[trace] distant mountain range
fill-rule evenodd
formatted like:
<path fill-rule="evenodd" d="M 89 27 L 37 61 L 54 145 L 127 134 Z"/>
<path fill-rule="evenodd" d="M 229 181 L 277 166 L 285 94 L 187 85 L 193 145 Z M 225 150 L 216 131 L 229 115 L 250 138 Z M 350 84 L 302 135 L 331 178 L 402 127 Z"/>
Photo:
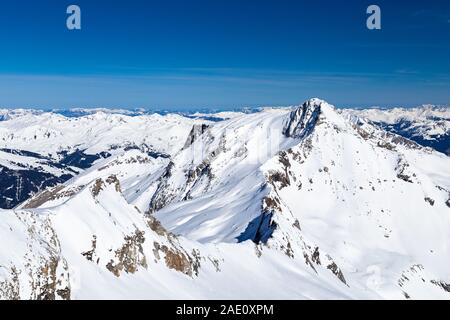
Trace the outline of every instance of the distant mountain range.
<path fill-rule="evenodd" d="M 388 131 L 397 134 L 414 141 L 423 146 L 430 147 L 440 152 L 450 155 L 450 107 L 439 107 L 427 105 L 422 107 L 414 108 L 370 109 L 360 110 L 350 109 L 345 111 L 357 116 L 366 118 Z"/>
<path fill-rule="evenodd" d="M 337 109 L 321 99 L 312 99 L 296 107 L 209 113 L 166 114 L 97 110 L 78 110 L 51 112 L 27 110 L 0 110 L 0 208 L 0 295 L 1 299 L 101 299 L 124 298 L 150 299 L 177 298 L 230 299 L 391 299 L 450 298 L 450 108 L 427 106 L 409 109 Z"/>

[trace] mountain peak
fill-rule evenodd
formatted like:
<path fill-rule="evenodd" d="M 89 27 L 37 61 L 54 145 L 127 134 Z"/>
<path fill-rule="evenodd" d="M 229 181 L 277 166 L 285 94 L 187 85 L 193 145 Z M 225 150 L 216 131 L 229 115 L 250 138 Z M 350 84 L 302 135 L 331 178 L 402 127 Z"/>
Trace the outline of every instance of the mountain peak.
<path fill-rule="evenodd" d="M 301 138 L 309 134 L 314 128 L 316 124 L 320 114 L 325 111 L 334 110 L 334 107 L 329 104 L 325 101 L 318 98 L 313 98 L 306 101 L 299 107 L 291 112 L 284 126 L 283 130 L 283 134 L 288 137 L 297 138 Z"/>

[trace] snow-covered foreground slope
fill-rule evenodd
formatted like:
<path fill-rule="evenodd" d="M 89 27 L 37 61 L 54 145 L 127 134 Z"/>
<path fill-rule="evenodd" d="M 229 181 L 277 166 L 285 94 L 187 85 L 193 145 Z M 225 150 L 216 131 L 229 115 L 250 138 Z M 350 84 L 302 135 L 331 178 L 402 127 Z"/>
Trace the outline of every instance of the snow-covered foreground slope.
<path fill-rule="evenodd" d="M 295 109 L 267 109 L 259 113 L 237 115 L 226 121 L 196 126 L 170 158 L 155 158 L 140 150 L 123 150 L 98 162 L 66 183 L 40 193 L 14 210 L 0 211 L 0 236 L 4 241 L 0 247 L 0 297 L 30 299 L 188 298 L 305 299 L 359 299 L 450 298 L 450 175 L 450 158 L 381 129 L 365 120 L 337 112 L 332 106 L 314 98 Z"/>

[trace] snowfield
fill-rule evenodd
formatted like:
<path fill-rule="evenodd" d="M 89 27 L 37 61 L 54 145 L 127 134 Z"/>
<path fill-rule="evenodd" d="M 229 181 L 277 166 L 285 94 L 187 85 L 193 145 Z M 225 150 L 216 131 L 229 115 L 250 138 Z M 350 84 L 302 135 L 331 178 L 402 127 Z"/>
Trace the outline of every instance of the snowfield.
<path fill-rule="evenodd" d="M 0 210 L 0 298 L 5 299 L 450 299 L 450 157 L 387 130 L 377 122 L 394 122 L 392 114 L 383 116 L 340 110 L 319 99 L 311 99 L 300 106 L 291 108 L 267 108 L 255 113 L 222 113 L 216 122 L 173 115 L 143 115 L 131 116 L 101 112 L 77 118 L 69 118 L 52 113 L 2 112 L 4 119 L 0 124 L 0 148 L 12 148 L 56 157 L 61 150 L 83 150 L 85 155 L 109 152 L 108 157 L 99 157 L 87 168 L 68 167 L 43 169 L 59 175 L 70 169 L 76 171 L 68 181 L 43 189 L 11 210 Z M 0 156 L 0 165 L 13 169 L 13 164 L 26 162 L 36 167 L 36 158 L 4 152 Z"/>

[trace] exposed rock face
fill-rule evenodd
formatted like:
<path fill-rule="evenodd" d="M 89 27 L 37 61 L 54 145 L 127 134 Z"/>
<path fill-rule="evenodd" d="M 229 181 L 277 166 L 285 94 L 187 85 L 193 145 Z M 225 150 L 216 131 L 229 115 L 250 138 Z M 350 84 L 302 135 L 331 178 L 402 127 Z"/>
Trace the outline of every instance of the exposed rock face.
<path fill-rule="evenodd" d="M 324 102 L 318 99 L 311 99 L 306 102 L 299 108 L 291 112 L 289 119 L 285 125 L 283 129 L 283 134 L 288 137 L 297 138 L 302 138 L 309 134 L 314 128 L 321 112 L 321 106 Z"/>
<path fill-rule="evenodd" d="M 149 209 L 150 213 L 157 211 L 174 202 L 189 200 L 193 192 L 198 192 L 203 193 L 207 192 L 214 177 L 212 166 L 213 161 L 219 157 L 226 149 L 226 140 L 225 136 L 221 136 L 218 141 L 218 147 L 205 154 L 200 163 L 196 164 L 190 163 L 186 168 L 184 163 L 176 165 L 173 161 L 170 162 L 157 182 L 157 186 L 150 202 Z M 189 153 L 192 151 L 187 149 L 182 152 Z M 202 153 L 204 149 L 199 152 Z"/>
<path fill-rule="evenodd" d="M 396 169 L 397 173 L 397 178 L 409 183 L 413 183 L 411 176 L 414 176 L 414 174 L 408 174 L 409 168 L 409 164 L 401 157 L 399 157 Z"/>
<path fill-rule="evenodd" d="M 209 127 L 209 125 L 205 124 L 202 124 L 198 125 L 194 125 L 190 133 L 189 134 L 183 149 L 185 149 L 192 145 L 202 134 L 206 132 Z"/>
<path fill-rule="evenodd" d="M 10 271 L 10 280 L 8 280 L 0 281 L 0 297 L 1 299 L 10 300 L 20 300 L 20 289 L 19 274 L 18 270 L 14 267 L 12 267 Z"/>
<path fill-rule="evenodd" d="M 120 182 L 115 175 L 110 175 L 105 181 L 101 178 L 96 180 L 94 184 L 91 188 L 91 192 L 94 198 L 95 198 L 99 195 L 101 191 L 103 191 L 106 186 L 106 184 L 111 185 L 113 184 L 115 186 L 115 190 L 120 193 L 121 193 L 121 189 Z"/>
<path fill-rule="evenodd" d="M 157 182 L 157 187 L 155 192 L 153 195 L 149 205 L 149 209 L 150 213 L 151 213 L 160 209 L 167 205 L 174 196 L 174 195 L 166 191 L 169 189 L 169 180 L 174 170 L 174 163 L 170 162 L 165 169 L 164 172 Z"/>
<path fill-rule="evenodd" d="M 431 282 L 436 285 L 440 287 L 447 292 L 450 292 L 450 284 L 440 281 L 438 281 L 432 280 Z"/>
<path fill-rule="evenodd" d="M 102 179 L 98 179 L 94 182 L 96 183 L 91 187 L 91 191 L 92 195 L 94 198 L 98 196 L 103 189 L 105 185 L 103 180 Z"/>
<path fill-rule="evenodd" d="M 327 266 L 327 269 L 331 270 L 332 273 L 338 277 L 340 281 L 341 281 L 345 284 L 347 284 L 347 283 L 343 274 L 341 270 L 336 264 L 337 263 L 333 262 Z"/>
<path fill-rule="evenodd" d="M 115 276 L 120 277 L 121 272 L 124 271 L 131 274 L 135 273 L 139 267 L 148 268 L 147 261 L 143 249 L 143 245 L 145 241 L 144 232 L 136 230 L 135 234 L 125 237 L 125 242 L 121 248 L 116 250 L 115 253 L 116 259 L 109 262 L 106 266 L 107 269 L 112 272 Z"/>
<path fill-rule="evenodd" d="M 276 185 L 274 184 L 279 184 L 280 189 L 282 189 L 290 185 L 291 184 L 290 175 L 289 168 L 290 170 L 291 165 L 288 158 L 287 157 L 287 153 L 283 151 L 284 152 L 280 152 L 279 158 L 280 162 L 284 165 L 283 171 L 272 171 L 269 173 L 268 180 L 271 184 Z"/>
<path fill-rule="evenodd" d="M 94 261 L 95 257 L 95 252 L 97 248 L 97 238 L 94 234 L 92 242 L 92 246 L 91 250 L 82 253 L 82 255 L 89 261 Z M 97 259 L 97 263 L 99 262 Z"/>
<path fill-rule="evenodd" d="M 36 299 L 39 300 L 55 300 L 57 295 L 62 299 L 66 300 L 70 300 L 70 286 L 66 286 L 58 289 L 58 285 L 61 281 L 58 274 L 57 274 L 60 261 L 58 257 L 52 257 L 41 269 L 41 271 L 37 278 L 36 284 L 36 288 L 41 288 L 35 293 L 37 294 Z M 63 267 L 67 270 L 67 266 Z"/>
<path fill-rule="evenodd" d="M 63 196 L 58 194 L 63 188 L 64 190 L 64 186 L 60 185 L 43 191 L 22 204 L 22 209 L 27 209 L 36 208 L 45 203 L 48 201 L 57 199 L 59 196 Z M 70 194 L 66 193 L 67 196 L 73 195 L 77 192 L 71 192 Z"/>
<path fill-rule="evenodd" d="M 174 270 L 185 274 L 191 277 L 195 271 L 193 268 L 190 257 L 185 253 L 180 250 L 174 249 L 175 248 L 170 248 L 165 245 L 161 245 L 155 241 L 154 246 L 155 255 L 159 260 L 160 258 L 159 252 L 161 252 L 165 255 L 164 260 L 167 267 Z"/>
<path fill-rule="evenodd" d="M 0 279 L 0 299 L 13 299 L 52 300 L 59 299 L 67 300 L 71 299 L 71 289 L 68 266 L 67 262 L 62 255 L 58 236 L 52 227 L 51 222 L 47 217 L 41 217 L 32 213 L 24 212 L 19 212 L 15 216 L 20 222 L 20 226 L 28 244 L 28 246 L 17 250 L 16 254 L 23 254 L 22 259 L 9 265 L 4 265 L 0 266 L 0 272 L 8 270 L 9 275 Z M 37 245 L 42 249 L 38 251 L 33 250 Z"/>
<path fill-rule="evenodd" d="M 433 200 L 433 199 L 429 197 L 425 197 L 424 200 L 430 204 L 432 206 L 434 206 L 435 202 L 435 200 Z"/>
<path fill-rule="evenodd" d="M 150 229 L 154 231 L 157 235 L 166 237 L 170 237 L 171 235 L 162 225 L 159 220 L 158 220 L 151 215 L 149 213 L 147 216 L 148 221 L 147 223 Z"/>

